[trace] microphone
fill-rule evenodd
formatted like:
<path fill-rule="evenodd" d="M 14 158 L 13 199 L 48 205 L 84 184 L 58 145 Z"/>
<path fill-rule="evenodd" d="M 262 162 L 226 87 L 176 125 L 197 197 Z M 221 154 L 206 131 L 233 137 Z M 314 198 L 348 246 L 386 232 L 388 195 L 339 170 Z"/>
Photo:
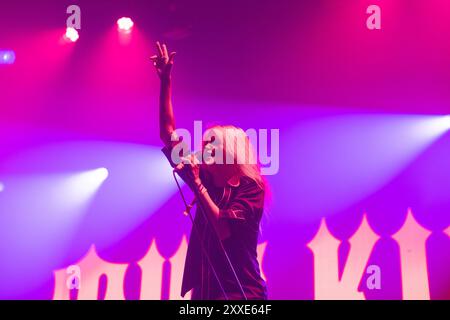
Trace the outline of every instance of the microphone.
<path fill-rule="evenodd" d="M 197 162 L 195 163 L 200 164 L 202 163 L 202 152 L 200 151 L 199 151 L 189 154 L 197 160 Z M 174 167 L 173 171 L 175 172 L 183 170 L 185 164 L 182 160 L 181 162 L 174 166 Z M 187 157 L 183 159 L 189 159 L 189 157 Z"/>
<path fill-rule="evenodd" d="M 175 178 L 175 180 L 178 186 L 180 192 L 183 198 L 183 200 L 185 204 L 185 209 L 182 213 L 186 216 L 190 216 L 190 212 L 197 200 L 195 196 L 194 197 L 190 204 L 187 204 L 187 203 L 182 192 L 181 193 L 181 188 L 179 184 L 177 179 Z M 173 168 L 173 172 L 174 178 L 176 173 L 177 174 L 180 175 L 180 171 L 183 170 L 184 166 L 184 163 L 181 162 Z"/>
<path fill-rule="evenodd" d="M 197 201 L 196 197 L 194 197 L 190 204 L 187 207 L 186 205 L 186 209 L 183 212 L 183 213 L 185 216 L 189 216 L 190 214 L 190 212 L 194 205 Z"/>
<path fill-rule="evenodd" d="M 186 201 L 185 202 L 186 209 L 182 212 L 185 216 L 189 216 L 191 210 L 196 203 L 197 201 L 197 199 L 194 195 L 194 197 L 190 204 L 188 205 Z M 184 168 L 186 163 L 180 162 L 173 168 L 173 173 L 175 174 L 176 172 L 179 176 L 180 174 L 180 173 Z M 198 151 L 199 152 L 192 153 L 192 157 L 193 156 L 201 163 L 202 156 L 202 152 Z M 177 183 L 178 185 L 178 180 Z"/>

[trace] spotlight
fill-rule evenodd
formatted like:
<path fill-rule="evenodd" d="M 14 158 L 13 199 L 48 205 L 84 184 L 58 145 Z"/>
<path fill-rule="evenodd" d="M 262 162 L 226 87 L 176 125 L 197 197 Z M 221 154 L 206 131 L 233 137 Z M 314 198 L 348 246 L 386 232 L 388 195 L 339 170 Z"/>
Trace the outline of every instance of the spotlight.
<path fill-rule="evenodd" d="M 4 191 L 5 187 L 3 183 L 1 181 L 0 183 L 0 192 Z"/>
<path fill-rule="evenodd" d="M 94 171 L 94 173 L 100 182 L 106 180 L 109 174 L 109 171 L 105 168 L 99 168 Z"/>
<path fill-rule="evenodd" d="M 117 20 L 118 30 L 122 32 L 129 33 L 131 30 L 134 24 L 130 17 L 123 17 Z"/>
<path fill-rule="evenodd" d="M 74 174 L 64 181 L 64 184 L 60 186 L 59 193 L 66 195 L 66 201 L 70 201 L 70 205 L 73 207 L 84 204 L 88 200 L 92 198 L 106 179 L 107 179 L 108 175 L 108 170 L 105 168 L 97 168 L 97 169 L 76 173 Z"/>
<path fill-rule="evenodd" d="M 436 117 L 434 125 L 435 125 L 435 129 L 440 131 L 443 133 L 444 133 L 449 130 L 450 130 L 450 115 L 448 115 L 444 116 Z"/>
<path fill-rule="evenodd" d="M 446 115 L 448 116 L 444 116 L 444 120 L 443 120 L 445 124 L 446 129 L 449 130 L 450 130 L 450 115 Z"/>
<path fill-rule="evenodd" d="M 66 31 L 65 36 L 66 39 L 72 41 L 70 42 L 75 42 L 79 39 L 79 35 L 77 30 L 76 29 L 71 27 L 67 27 Z"/>
<path fill-rule="evenodd" d="M 85 172 L 78 176 L 79 179 L 85 183 L 91 185 L 97 186 L 101 184 L 102 182 L 106 180 L 109 174 L 108 170 L 106 168 L 102 167 L 103 168 L 100 168 Z"/>
<path fill-rule="evenodd" d="M 447 133 L 450 129 L 450 115 L 430 115 L 424 116 L 419 117 L 420 120 L 418 121 L 416 126 L 411 128 L 413 131 L 415 139 L 431 139 L 430 142 L 438 138 Z"/>
<path fill-rule="evenodd" d="M 0 64 L 13 64 L 15 61 L 15 52 L 11 50 L 0 50 Z"/>

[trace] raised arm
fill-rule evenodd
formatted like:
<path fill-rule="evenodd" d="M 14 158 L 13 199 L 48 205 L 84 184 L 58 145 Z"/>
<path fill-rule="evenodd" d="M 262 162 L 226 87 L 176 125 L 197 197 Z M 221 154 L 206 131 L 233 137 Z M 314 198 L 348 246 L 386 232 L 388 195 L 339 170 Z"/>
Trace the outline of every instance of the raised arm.
<path fill-rule="evenodd" d="M 156 41 L 157 54 L 151 57 L 161 81 L 160 94 L 159 117 L 160 133 L 160 137 L 166 146 L 172 146 L 171 136 L 175 128 L 175 122 L 172 105 L 171 96 L 171 73 L 175 52 L 168 53 L 167 46 Z M 218 207 L 211 198 L 201 182 L 199 174 L 199 166 L 194 160 L 195 156 L 191 155 L 185 166 L 180 166 L 177 171 L 183 179 L 189 185 L 196 195 L 196 197 L 221 239 L 229 238 L 230 232 L 228 225 L 218 217 L 220 212 Z"/>
<path fill-rule="evenodd" d="M 157 54 L 150 58 L 153 62 L 161 82 L 160 89 L 159 116 L 160 138 L 167 147 L 171 144 L 171 135 L 175 128 L 175 122 L 172 104 L 171 93 L 171 72 L 174 60 L 175 52 L 168 53 L 167 46 L 156 41 Z"/>

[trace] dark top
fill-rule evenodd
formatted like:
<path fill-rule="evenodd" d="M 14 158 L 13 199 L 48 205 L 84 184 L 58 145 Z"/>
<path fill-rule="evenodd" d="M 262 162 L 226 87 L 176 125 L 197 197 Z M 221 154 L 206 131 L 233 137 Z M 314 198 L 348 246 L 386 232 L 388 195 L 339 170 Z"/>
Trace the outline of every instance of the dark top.
<path fill-rule="evenodd" d="M 257 258 L 257 246 L 260 222 L 262 217 L 264 204 L 264 190 L 259 187 L 255 181 L 247 177 L 241 177 L 237 186 L 228 185 L 222 188 L 214 186 L 202 170 L 200 174 L 202 182 L 207 189 L 209 194 L 220 210 L 220 219 L 227 219 L 231 235 L 222 241 L 225 250 L 233 266 L 248 299 L 267 299 L 267 292 L 266 285 L 260 274 L 260 268 Z M 195 213 L 194 224 L 189 241 L 185 265 L 181 293 L 182 297 L 193 288 L 192 299 L 225 299 L 217 280 L 203 250 L 207 252 L 215 270 L 229 299 L 244 299 L 230 267 L 220 245 L 219 238 L 199 206 Z M 170 161 L 170 148 L 163 148 L 163 151 Z M 204 248 L 200 247 L 203 242 Z"/>

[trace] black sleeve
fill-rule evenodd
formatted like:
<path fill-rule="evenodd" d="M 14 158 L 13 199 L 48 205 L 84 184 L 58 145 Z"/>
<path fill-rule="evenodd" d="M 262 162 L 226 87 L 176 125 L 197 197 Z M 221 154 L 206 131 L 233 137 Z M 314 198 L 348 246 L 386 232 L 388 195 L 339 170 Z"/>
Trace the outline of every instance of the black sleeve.
<path fill-rule="evenodd" d="M 180 139 L 181 140 L 178 140 L 172 141 L 170 145 L 168 145 L 164 146 L 161 150 L 164 154 L 168 160 L 171 166 L 174 167 L 179 163 L 174 163 L 172 156 L 172 152 L 173 150 L 176 146 L 180 148 L 180 151 L 178 155 L 179 157 L 184 156 L 186 156 L 191 152 L 188 147 L 186 143 Z M 182 151 L 186 151 L 184 155 L 183 156 Z"/>
<path fill-rule="evenodd" d="M 225 208 L 220 209 L 219 217 L 221 218 L 242 221 L 248 220 L 255 217 L 258 212 L 263 209 L 264 203 L 264 190 L 259 187 L 253 180 L 244 183 L 243 184 L 241 180 L 241 185 L 236 189 L 231 201 L 227 204 Z"/>

